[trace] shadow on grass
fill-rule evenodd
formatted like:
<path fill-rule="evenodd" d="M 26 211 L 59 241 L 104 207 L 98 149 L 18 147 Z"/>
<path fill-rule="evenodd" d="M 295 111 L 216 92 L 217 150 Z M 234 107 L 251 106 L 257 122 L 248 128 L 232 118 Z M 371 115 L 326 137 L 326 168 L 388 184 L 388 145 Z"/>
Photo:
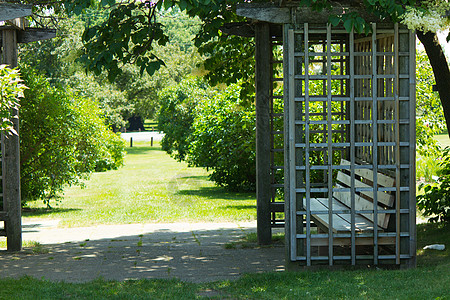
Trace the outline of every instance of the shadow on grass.
<path fill-rule="evenodd" d="M 199 187 L 198 189 L 188 190 L 180 190 L 175 193 L 181 195 L 188 195 L 201 197 L 211 199 L 215 199 L 234 200 L 238 201 L 247 200 L 255 200 L 255 193 L 244 193 L 230 192 L 220 187 Z"/>
<path fill-rule="evenodd" d="M 417 262 L 418 266 L 423 266 L 440 265 L 445 263 L 450 264 L 450 224 L 440 223 L 427 223 L 425 224 L 417 224 L 417 235 L 418 239 L 417 244 Z M 442 251 L 434 250 L 423 250 L 423 247 L 432 244 L 444 244 L 446 248 Z"/>
<path fill-rule="evenodd" d="M 227 209 L 242 210 L 251 209 L 255 209 L 258 207 L 255 205 L 226 205 L 228 206 L 220 207 L 220 209 Z"/>
<path fill-rule="evenodd" d="M 22 211 L 22 216 L 27 217 L 34 217 L 41 216 L 46 215 L 44 216 L 49 216 L 53 214 L 57 214 L 66 212 L 79 211 L 82 209 L 68 208 L 23 208 Z"/>
<path fill-rule="evenodd" d="M 140 155 L 147 154 L 144 152 L 157 151 L 162 151 L 161 147 L 142 146 L 139 146 L 135 147 L 126 147 L 125 152 L 126 150 L 127 155 Z"/>

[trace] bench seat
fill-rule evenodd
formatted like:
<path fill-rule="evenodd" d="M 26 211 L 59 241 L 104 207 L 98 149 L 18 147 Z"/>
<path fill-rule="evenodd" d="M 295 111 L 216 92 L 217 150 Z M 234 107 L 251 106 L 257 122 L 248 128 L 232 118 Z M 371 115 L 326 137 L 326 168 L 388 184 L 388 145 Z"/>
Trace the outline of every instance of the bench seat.
<path fill-rule="evenodd" d="M 354 201 L 356 212 L 361 212 L 365 211 L 366 213 L 355 213 L 355 231 L 357 233 L 374 231 L 374 218 L 373 213 L 367 213 L 373 211 L 374 206 L 373 201 L 374 192 L 366 190 L 372 188 L 374 175 L 372 170 L 367 169 L 355 168 L 355 188 L 363 190 L 355 194 Z M 351 176 L 340 170 L 337 175 L 335 188 L 342 190 L 333 191 L 332 204 L 333 213 L 332 218 L 332 231 L 335 233 L 343 233 L 351 231 L 351 195 L 348 189 L 351 186 Z M 312 220 L 320 227 L 327 229 L 329 228 L 329 198 L 310 198 L 310 208 Z M 381 191 L 377 191 L 377 217 L 377 230 L 382 231 L 388 228 L 390 214 L 382 212 L 383 210 L 390 209 L 394 203 L 394 196 L 387 192 Z M 391 187 L 395 186 L 395 179 L 380 173 L 377 173 L 377 180 L 378 186 L 385 187 Z M 341 160 L 341 165 L 350 165 L 350 161 Z M 302 204 L 306 209 L 307 202 L 305 197 Z"/>

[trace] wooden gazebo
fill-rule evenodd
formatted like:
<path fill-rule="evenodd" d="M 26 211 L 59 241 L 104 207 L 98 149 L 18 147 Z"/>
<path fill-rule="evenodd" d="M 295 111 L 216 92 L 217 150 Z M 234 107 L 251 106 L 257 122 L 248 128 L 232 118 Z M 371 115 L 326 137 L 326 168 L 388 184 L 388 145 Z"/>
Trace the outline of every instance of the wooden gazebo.
<path fill-rule="evenodd" d="M 303 266 L 374 265 L 414 266 L 416 254 L 415 193 L 415 33 L 391 22 L 380 22 L 359 7 L 346 7 L 372 21 L 372 32 L 368 35 L 347 32 L 343 27 L 333 27 L 327 23 L 329 15 L 342 12 L 342 7 L 320 13 L 314 12 L 288 1 L 288 5 L 244 3 L 238 7 L 237 14 L 249 18 L 249 27 L 254 28 L 256 44 L 257 165 L 258 235 L 260 243 L 270 243 L 271 228 L 284 225 L 287 245 L 286 260 L 288 268 Z M 273 104 L 280 97 L 284 103 L 284 112 L 275 111 Z M 284 145 L 281 150 L 276 143 L 278 135 L 284 135 Z M 274 93 L 275 84 L 283 84 L 283 95 Z M 282 61 L 276 58 L 275 50 L 281 46 L 283 53 Z M 284 154 L 284 165 L 277 165 L 275 156 Z M 276 78 L 275 71 L 281 68 L 282 63 L 283 78 Z M 284 128 L 275 128 L 281 118 Z"/>

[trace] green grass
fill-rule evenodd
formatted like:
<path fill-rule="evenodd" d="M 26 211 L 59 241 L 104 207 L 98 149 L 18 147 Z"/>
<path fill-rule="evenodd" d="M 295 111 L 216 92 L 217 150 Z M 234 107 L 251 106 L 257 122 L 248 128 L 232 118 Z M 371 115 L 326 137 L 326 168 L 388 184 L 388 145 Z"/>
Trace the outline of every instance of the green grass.
<path fill-rule="evenodd" d="M 156 120 L 152 120 L 148 119 L 144 121 L 144 129 L 147 131 L 152 131 L 153 128 L 153 131 L 157 131 L 157 128 L 158 124 Z"/>
<path fill-rule="evenodd" d="M 34 241 L 24 240 L 26 241 L 22 241 L 22 245 L 24 253 L 31 254 L 45 254 L 49 252 L 49 249 L 47 248 L 43 245 L 38 242 Z M 7 250 L 7 244 L 6 240 L 0 240 L 0 250 Z"/>
<path fill-rule="evenodd" d="M 441 158 L 440 156 L 436 156 L 431 153 L 429 156 L 422 156 L 417 153 L 416 162 L 416 173 L 417 179 L 427 182 L 433 182 L 433 176 L 436 176 L 440 169 Z M 443 148 L 450 146 L 450 139 L 447 133 L 438 135 L 434 136 L 434 138 Z"/>
<path fill-rule="evenodd" d="M 247 274 L 235 281 L 222 281 L 198 284 L 184 282 L 177 280 L 137 280 L 121 282 L 99 279 L 85 283 L 75 283 L 53 282 L 25 277 L 18 279 L 0 279 L 0 299 L 186 299 L 304 299 L 443 299 L 450 299 L 450 248 L 450 225 L 434 224 L 420 224 L 418 228 L 418 249 L 422 249 L 426 244 L 441 243 L 447 245 L 446 251 L 425 250 L 418 250 L 418 267 L 414 269 L 402 270 L 380 270 L 376 268 L 361 270 L 333 271 L 275 272 L 259 274 Z M 255 238 L 248 235 L 247 240 L 251 241 Z"/>
<path fill-rule="evenodd" d="M 441 145 L 441 146 L 445 147 L 450 146 L 450 139 L 448 135 L 448 134 L 444 133 L 446 134 L 442 134 L 434 136 L 434 137 Z"/>
<path fill-rule="evenodd" d="M 52 209 L 48 209 L 40 202 L 29 203 L 23 214 L 24 218 L 46 218 L 61 219 L 61 226 L 84 226 L 98 224 L 116 224 L 152 222 L 213 222 L 254 220 L 256 216 L 256 202 L 254 193 L 230 193 L 208 181 L 208 174 L 205 170 L 198 168 L 190 168 L 184 163 L 177 162 L 160 149 L 157 143 L 155 147 L 143 146 L 137 143 L 138 147 L 128 148 L 124 167 L 117 170 L 93 174 L 90 180 L 85 182 L 86 188 L 72 187 L 66 189 L 64 199 Z"/>

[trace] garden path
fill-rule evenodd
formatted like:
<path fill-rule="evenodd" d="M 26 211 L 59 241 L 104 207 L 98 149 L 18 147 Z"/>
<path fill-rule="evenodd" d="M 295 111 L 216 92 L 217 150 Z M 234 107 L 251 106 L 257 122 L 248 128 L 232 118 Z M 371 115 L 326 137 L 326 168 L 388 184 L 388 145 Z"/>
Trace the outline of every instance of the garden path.
<path fill-rule="evenodd" d="M 109 280 L 120 280 L 150 278 L 175 278 L 192 282 L 207 282 L 219 280 L 235 280 L 245 273 L 251 273 L 284 270 L 284 247 L 278 246 L 265 248 L 255 247 L 246 248 L 238 244 L 230 244 L 238 241 L 247 234 L 256 230 L 256 222 L 230 223 L 189 223 L 106 225 L 76 228 L 59 228 L 56 220 L 35 219 L 27 221 L 24 225 L 23 239 L 39 242 L 43 246 L 35 248 L 36 253 L 26 249 L 19 253 L 0 252 L 0 277 L 21 277 L 25 275 L 54 281 L 81 282 L 93 280 L 100 277 Z M 233 245 L 236 249 L 225 249 Z"/>

